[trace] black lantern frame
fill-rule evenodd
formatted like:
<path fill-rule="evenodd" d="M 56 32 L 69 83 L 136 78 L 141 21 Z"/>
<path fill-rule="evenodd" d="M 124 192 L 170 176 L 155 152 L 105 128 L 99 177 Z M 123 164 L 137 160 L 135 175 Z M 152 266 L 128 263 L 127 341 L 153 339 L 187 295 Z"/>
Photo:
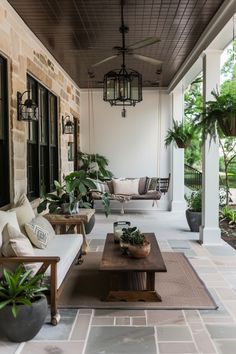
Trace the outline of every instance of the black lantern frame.
<path fill-rule="evenodd" d="M 17 92 L 17 119 L 20 121 L 27 121 L 25 122 L 33 121 L 37 121 L 38 119 L 38 106 L 30 97 L 30 92 L 28 89 L 21 94 L 20 92 Z M 23 104 L 23 94 L 24 96 L 27 92 L 28 95 L 27 99 L 26 99 Z"/>
<path fill-rule="evenodd" d="M 68 115 L 67 114 L 64 118 L 62 115 L 62 130 L 63 134 L 74 134 L 74 123 L 70 116 Z"/>
<path fill-rule="evenodd" d="M 119 70 L 113 70 L 104 75 L 104 84 L 103 99 L 111 104 L 111 106 L 135 106 L 138 102 L 142 101 L 142 75 L 135 70 L 127 69 L 122 64 L 122 68 Z"/>

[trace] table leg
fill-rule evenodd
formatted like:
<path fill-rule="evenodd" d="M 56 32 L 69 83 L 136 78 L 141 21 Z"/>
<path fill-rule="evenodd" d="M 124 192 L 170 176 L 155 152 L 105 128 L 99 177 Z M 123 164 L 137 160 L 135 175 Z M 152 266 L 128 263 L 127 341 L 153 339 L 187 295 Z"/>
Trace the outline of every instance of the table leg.
<path fill-rule="evenodd" d="M 81 233 L 83 237 L 82 251 L 82 255 L 87 254 L 87 253 L 89 250 L 89 245 L 87 241 L 86 236 L 84 224 L 84 222 L 79 222 L 81 223 L 77 224 L 77 233 Z"/>
<path fill-rule="evenodd" d="M 157 301 L 162 301 L 162 298 L 161 297 L 155 289 L 155 272 L 148 271 L 150 272 L 146 272 L 146 290 L 149 291 L 155 291 L 157 297 Z"/>

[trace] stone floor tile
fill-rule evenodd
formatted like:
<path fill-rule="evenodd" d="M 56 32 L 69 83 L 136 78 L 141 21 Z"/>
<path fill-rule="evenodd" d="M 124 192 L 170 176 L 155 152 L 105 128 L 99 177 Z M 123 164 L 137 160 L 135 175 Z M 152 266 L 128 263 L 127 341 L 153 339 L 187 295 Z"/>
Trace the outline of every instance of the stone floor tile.
<path fill-rule="evenodd" d="M 93 325 L 98 326 L 96 325 L 103 326 L 113 326 L 115 322 L 115 318 L 113 317 L 93 317 L 91 325 Z"/>
<path fill-rule="evenodd" d="M 1 335 L 0 337 L 0 353 L 5 354 L 14 354 L 18 347 L 19 347 L 19 343 L 15 343 L 9 342 L 5 337 L 4 339 Z"/>
<path fill-rule="evenodd" d="M 209 267 L 214 266 L 214 264 L 210 259 L 204 258 L 192 258 L 189 260 L 191 264 L 195 267 L 196 266 L 205 266 Z"/>
<path fill-rule="evenodd" d="M 141 317 L 145 316 L 145 311 L 143 310 L 125 310 L 107 309 L 96 309 L 94 315 L 95 317 L 99 316 L 104 317 L 108 316 L 115 317 Z"/>
<path fill-rule="evenodd" d="M 72 342 L 64 341 L 54 341 L 56 342 L 51 341 L 49 342 L 45 341 L 41 342 L 37 342 L 31 341 L 32 342 L 27 342 L 24 347 L 20 354 L 82 354 L 83 352 L 84 342 L 82 341 L 76 341 Z"/>
<path fill-rule="evenodd" d="M 218 340 L 220 341 L 216 341 L 215 343 L 218 350 L 218 354 L 235 354 L 236 352 L 236 340 L 225 341 L 223 340 Z"/>
<path fill-rule="evenodd" d="M 56 326 L 52 326 L 50 323 L 50 317 L 51 316 L 47 317 L 46 322 L 41 329 L 37 335 L 34 339 L 37 340 L 64 340 L 68 339 L 78 310 L 74 309 L 60 309 L 60 313 L 61 317 L 59 324 Z"/>
<path fill-rule="evenodd" d="M 233 289 L 227 288 L 218 288 L 217 287 L 216 292 L 221 299 L 222 300 L 235 300 L 236 298 L 236 293 Z"/>
<path fill-rule="evenodd" d="M 79 312 L 79 314 L 92 314 L 93 310 L 91 309 L 80 309 Z"/>
<path fill-rule="evenodd" d="M 123 326 L 127 325 L 125 326 L 130 326 L 131 322 L 130 324 L 131 321 L 129 317 L 117 317 L 115 320 L 115 325 L 120 326 L 125 325 Z"/>
<path fill-rule="evenodd" d="M 205 247 L 211 255 L 216 256 L 224 256 L 222 257 L 229 256 L 235 256 L 235 250 L 231 247 L 229 245 L 226 245 L 222 246 L 205 246 Z"/>
<path fill-rule="evenodd" d="M 135 317 L 131 318 L 131 324 L 135 326 L 145 326 L 147 322 L 146 319 L 146 317 Z"/>
<path fill-rule="evenodd" d="M 234 325 L 226 324 L 228 325 L 218 324 L 206 324 L 206 327 L 208 331 L 213 339 L 235 339 L 236 337 L 236 324 Z M 235 347 L 235 351 L 236 353 L 236 349 Z"/>
<path fill-rule="evenodd" d="M 200 353 L 209 354 L 215 353 L 215 349 L 211 340 L 209 334 L 202 324 L 200 323 L 190 323 L 189 325 L 191 329 L 195 343 Z"/>
<path fill-rule="evenodd" d="M 188 241 L 182 240 L 168 240 L 168 242 L 173 249 L 190 249 L 190 243 Z"/>
<path fill-rule="evenodd" d="M 80 314 L 77 317 L 70 339 L 73 340 L 85 340 L 88 330 L 91 318 L 91 314 Z"/>
<path fill-rule="evenodd" d="M 174 248 L 174 250 L 173 248 L 174 252 L 179 252 L 184 253 L 186 257 L 192 257 L 196 256 L 196 252 L 195 254 L 194 250 L 190 249 L 182 248 Z"/>
<path fill-rule="evenodd" d="M 189 323 L 201 322 L 201 319 L 198 311 L 194 310 L 185 310 L 183 311 L 186 318 L 186 321 Z"/>
<path fill-rule="evenodd" d="M 142 354 L 146 353 L 151 354 L 156 354 L 156 347 L 154 335 L 154 327 L 129 327 L 123 326 L 121 327 L 92 327 L 90 331 L 85 352 L 85 354 Z"/>
<path fill-rule="evenodd" d="M 163 343 L 158 343 L 159 349 L 159 353 L 162 354 L 183 354 L 198 353 L 197 349 L 194 343 L 192 342 L 161 342 Z"/>
<path fill-rule="evenodd" d="M 209 316 L 211 317 L 204 316 L 202 319 L 204 323 L 208 324 L 215 323 L 227 324 L 231 324 L 235 323 L 235 320 L 231 317 L 230 316 L 224 317 L 220 316 L 222 317 L 215 317 Z"/>
<path fill-rule="evenodd" d="M 147 325 L 167 325 L 180 324 L 178 325 L 186 324 L 184 316 L 182 311 L 180 310 L 153 310 L 147 310 Z"/>
<path fill-rule="evenodd" d="M 225 305 L 234 318 L 235 320 L 236 318 L 236 301 L 225 301 Z"/>
<path fill-rule="evenodd" d="M 170 325 L 166 326 L 167 325 L 163 326 L 156 326 L 157 340 L 160 341 L 170 341 L 168 342 L 177 341 L 192 341 L 192 336 L 187 326 L 174 326 Z"/>
<path fill-rule="evenodd" d="M 217 272 L 217 268 L 213 266 L 205 267 L 201 267 L 197 266 L 196 268 L 195 266 L 195 270 L 196 270 L 198 274 L 202 275 L 203 273 L 203 275 L 206 274 L 213 275 Z"/>

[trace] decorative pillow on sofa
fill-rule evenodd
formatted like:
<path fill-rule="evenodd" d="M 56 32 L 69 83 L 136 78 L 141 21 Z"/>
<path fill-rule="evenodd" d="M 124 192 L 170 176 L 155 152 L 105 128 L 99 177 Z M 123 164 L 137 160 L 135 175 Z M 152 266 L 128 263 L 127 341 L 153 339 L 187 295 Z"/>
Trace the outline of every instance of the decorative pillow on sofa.
<path fill-rule="evenodd" d="M 94 184 L 96 185 L 96 189 L 93 189 L 93 191 L 98 191 L 102 193 L 106 192 L 109 193 L 109 189 L 107 183 L 99 180 L 91 179 Z"/>
<path fill-rule="evenodd" d="M 28 238 L 18 230 L 12 226 L 8 223 L 7 223 L 4 228 L 2 232 L 3 240 L 1 252 L 3 256 L 8 257 L 33 256 L 34 256 L 34 250 Z M 29 263 L 24 265 L 27 271 L 28 270 L 32 270 L 33 274 L 35 274 L 39 268 L 39 264 L 33 263 Z M 15 270 L 18 265 L 18 264 L 9 263 L 9 266 L 6 266 L 12 270 Z"/>
<path fill-rule="evenodd" d="M 151 192 L 153 192 L 157 190 L 158 184 L 158 179 L 157 177 L 153 177 L 151 178 L 147 178 L 146 189 L 146 193 Z"/>
<path fill-rule="evenodd" d="M 8 211 L 9 212 L 15 211 L 16 213 L 17 219 L 22 233 L 25 234 L 24 224 L 25 226 L 25 224 L 30 222 L 35 216 L 33 209 L 26 195 L 24 193 L 19 199 L 17 203 L 16 202 L 16 206 Z"/>
<path fill-rule="evenodd" d="M 49 240 L 54 238 L 55 236 L 55 231 L 52 226 L 50 222 L 43 216 L 42 215 L 38 215 L 32 219 L 28 224 L 35 225 L 39 226 L 40 227 L 46 231 L 48 231 L 47 232 L 49 236 Z M 28 235 L 27 231 L 26 229 L 26 234 Z"/>
<path fill-rule="evenodd" d="M 114 194 L 121 194 L 128 195 L 139 194 L 139 179 L 126 179 L 122 180 L 118 179 L 113 179 Z"/>
<path fill-rule="evenodd" d="M 17 219 L 16 212 L 12 212 L 10 213 L 6 211 L 0 211 L 0 248 L 2 244 L 2 231 L 7 223 L 8 223 L 13 226 L 13 227 L 19 231 L 20 231 L 19 225 Z"/>
<path fill-rule="evenodd" d="M 147 177 L 141 177 L 139 180 L 139 194 L 141 195 L 146 193 L 146 189 Z"/>
<path fill-rule="evenodd" d="M 47 245 L 49 240 L 49 235 L 48 231 L 43 228 L 36 223 L 35 225 L 34 220 L 34 219 L 30 222 L 32 223 L 25 224 L 25 229 L 28 236 L 33 245 L 38 248 L 42 249 L 46 248 Z"/>

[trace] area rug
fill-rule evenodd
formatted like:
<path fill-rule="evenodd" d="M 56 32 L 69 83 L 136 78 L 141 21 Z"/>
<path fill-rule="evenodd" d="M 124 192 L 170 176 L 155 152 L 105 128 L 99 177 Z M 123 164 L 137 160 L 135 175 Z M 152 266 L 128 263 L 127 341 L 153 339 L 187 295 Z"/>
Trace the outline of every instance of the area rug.
<path fill-rule="evenodd" d="M 102 255 L 102 252 L 90 252 L 84 257 L 84 261 L 82 265 L 75 265 L 66 281 L 64 289 L 60 297 L 59 307 L 64 308 L 80 308 L 103 309 L 109 308 L 122 309 L 216 309 L 217 306 L 203 283 L 183 253 L 169 252 L 163 252 L 162 254 L 167 268 L 167 272 L 161 273 L 156 273 L 155 279 L 156 289 L 162 298 L 162 302 L 108 302 L 100 300 L 105 298 L 109 288 L 109 274 L 104 272 L 99 271 L 99 266 Z"/>

